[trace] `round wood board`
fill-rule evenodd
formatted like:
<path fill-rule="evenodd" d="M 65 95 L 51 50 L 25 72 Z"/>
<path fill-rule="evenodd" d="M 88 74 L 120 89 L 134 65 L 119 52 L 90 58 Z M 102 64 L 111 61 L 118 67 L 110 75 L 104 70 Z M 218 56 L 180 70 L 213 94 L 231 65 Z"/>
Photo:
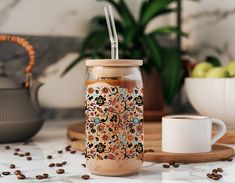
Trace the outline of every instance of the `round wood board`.
<path fill-rule="evenodd" d="M 144 155 L 144 159 L 145 161 L 156 162 L 166 162 L 173 161 L 181 163 L 198 163 L 216 161 L 224 159 L 226 159 L 233 156 L 234 152 L 233 148 L 219 144 L 213 145 L 212 150 L 211 152 L 205 153 L 193 153 L 189 154 L 179 153 L 166 153 L 161 151 L 161 124 L 159 123 L 145 123 L 144 132 L 144 147 L 145 151 L 152 150 L 155 152 L 146 152 Z M 84 151 L 85 145 L 84 146 L 85 128 L 84 123 L 77 123 L 69 126 L 68 129 L 67 134 L 69 139 L 71 139 L 71 143 L 72 147 L 78 150 L 83 151 Z"/>

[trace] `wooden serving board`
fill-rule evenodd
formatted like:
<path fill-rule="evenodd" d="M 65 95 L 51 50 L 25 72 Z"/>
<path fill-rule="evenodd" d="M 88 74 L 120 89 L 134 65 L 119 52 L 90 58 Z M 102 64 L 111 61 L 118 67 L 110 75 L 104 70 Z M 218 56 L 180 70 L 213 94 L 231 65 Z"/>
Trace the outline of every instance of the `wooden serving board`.
<path fill-rule="evenodd" d="M 166 153 L 161 151 L 161 123 L 145 123 L 144 130 L 144 147 L 145 151 L 152 150 L 154 152 L 146 152 L 144 156 L 144 160 L 152 162 L 166 162 L 173 161 L 181 163 L 195 163 L 204 162 L 217 161 L 222 159 L 226 159 L 233 156 L 234 152 L 233 148 L 228 147 L 220 144 L 217 144 L 212 147 L 212 151 L 207 153 L 194 153 L 188 154 L 178 153 Z M 72 147 L 83 152 L 85 147 L 84 142 L 85 132 L 85 128 L 84 123 L 78 123 L 69 125 L 67 133 L 68 137 L 71 141 Z M 223 137 L 219 142 L 228 143 L 235 143 L 235 132 L 230 132 Z"/>

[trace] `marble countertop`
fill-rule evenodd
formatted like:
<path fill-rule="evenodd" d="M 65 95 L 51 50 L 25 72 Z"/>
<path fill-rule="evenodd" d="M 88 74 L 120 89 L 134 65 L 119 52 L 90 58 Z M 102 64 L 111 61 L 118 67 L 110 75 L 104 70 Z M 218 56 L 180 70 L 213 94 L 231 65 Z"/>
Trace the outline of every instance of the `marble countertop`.
<path fill-rule="evenodd" d="M 23 143 L 7 144 L 0 144 L 0 172 L 7 171 L 12 172 L 11 175 L 3 176 L 5 175 L 0 176 L 0 183 L 9 183 L 22 182 L 31 183 L 42 182 L 65 183 L 85 182 L 96 183 L 121 183 L 119 182 L 128 183 L 171 183 L 204 183 L 215 182 L 207 178 L 207 173 L 212 171 L 212 169 L 220 167 L 224 170 L 223 177 L 219 182 L 230 183 L 235 183 L 235 161 L 230 162 L 226 161 L 221 161 L 209 163 L 186 164 L 182 165 L 178 168 L 173 168 L 166 169 L 162 167 L 162 164 L 144 162 L 142 171 L 138 174 L 132 176 L 122 177 L 107 177 L 91 175 L 90 180 L 84 180 L 79 176 L 86 174 L 90 175 L 87 169 L 80 165 L 85 162 L 84 156 L 80 153 L 72 154 L 64 151 L 65 147 L 67 146 L 66 131 L 67 126 L 76 121 L 53 121 L 51 122 L 46 122 L 42 129 L 33 139 L 29 144 L 25 145 Z M 53 162 L 57 163 L 67 161 L 67 164 L 61 168 L 65 169 L 65 173 L 59 175 L 55 172 L 59 167 L 48 168 L 48 164 Z M 19 169 L 28 177 L 24 180 L 17 180 L 16 176 L 13 174 L 14 170 L 8 167 L 12 163 L 16 165 L 16 169 Z M 14 156 L 13 153 L 15 148 L 19 148 L 24 152 L 30 152 L 32 157 L 32 161 L 27 161 L 25 157 Z M 36 180 L 35 176 L 44 173 L 48 173 L 50 177 L 48 179 L 40 180 Z M 46 159 L 47 155 L 52 155 L 53 159 L 50 160 Z M 5 147 L 6 145 L 10 145 L 11 149 L 6 151 Z M 58 150 L 63 150 L 62 154 L 57 153 Z"/>

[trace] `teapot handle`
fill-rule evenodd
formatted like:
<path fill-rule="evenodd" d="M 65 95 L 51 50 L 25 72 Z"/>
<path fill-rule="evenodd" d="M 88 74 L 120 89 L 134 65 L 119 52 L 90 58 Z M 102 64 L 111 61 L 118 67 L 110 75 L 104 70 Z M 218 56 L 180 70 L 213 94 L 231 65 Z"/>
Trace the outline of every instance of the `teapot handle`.
<path fill-rule="evenodd" d="M 21 37 L 12 35 L 0 35 L 0 42 L 11 42 L 19 45 L 23 47 L 27 51 L 29 59 L 28 65 L 26 67 L 24 71 L 26 76 L 25 87 L 26 88 L 30 87 L 32 75 L 31 73 L 33 66 L 35 63 L 35 51 L 32 45 L 25 39 Z"/>

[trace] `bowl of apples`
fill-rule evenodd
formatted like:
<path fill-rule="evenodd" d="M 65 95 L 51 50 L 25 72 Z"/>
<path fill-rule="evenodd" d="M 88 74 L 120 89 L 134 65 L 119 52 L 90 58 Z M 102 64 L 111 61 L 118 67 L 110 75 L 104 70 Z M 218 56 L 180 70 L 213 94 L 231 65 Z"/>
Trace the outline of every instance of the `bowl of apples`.
<path fill-rule="evenodd" d="M 197 112 L 203 115 L 218 118 L 224 121 L 229 128 L 235 128 L 235 61 L 231 62 L 225 67 L 220 66 L 216 66 L 209 62 L 204 61 L 195 65 L 191 73 L 191 77 L 185 78 L 185 87 L 187 96 L 190 102 Z"/>

